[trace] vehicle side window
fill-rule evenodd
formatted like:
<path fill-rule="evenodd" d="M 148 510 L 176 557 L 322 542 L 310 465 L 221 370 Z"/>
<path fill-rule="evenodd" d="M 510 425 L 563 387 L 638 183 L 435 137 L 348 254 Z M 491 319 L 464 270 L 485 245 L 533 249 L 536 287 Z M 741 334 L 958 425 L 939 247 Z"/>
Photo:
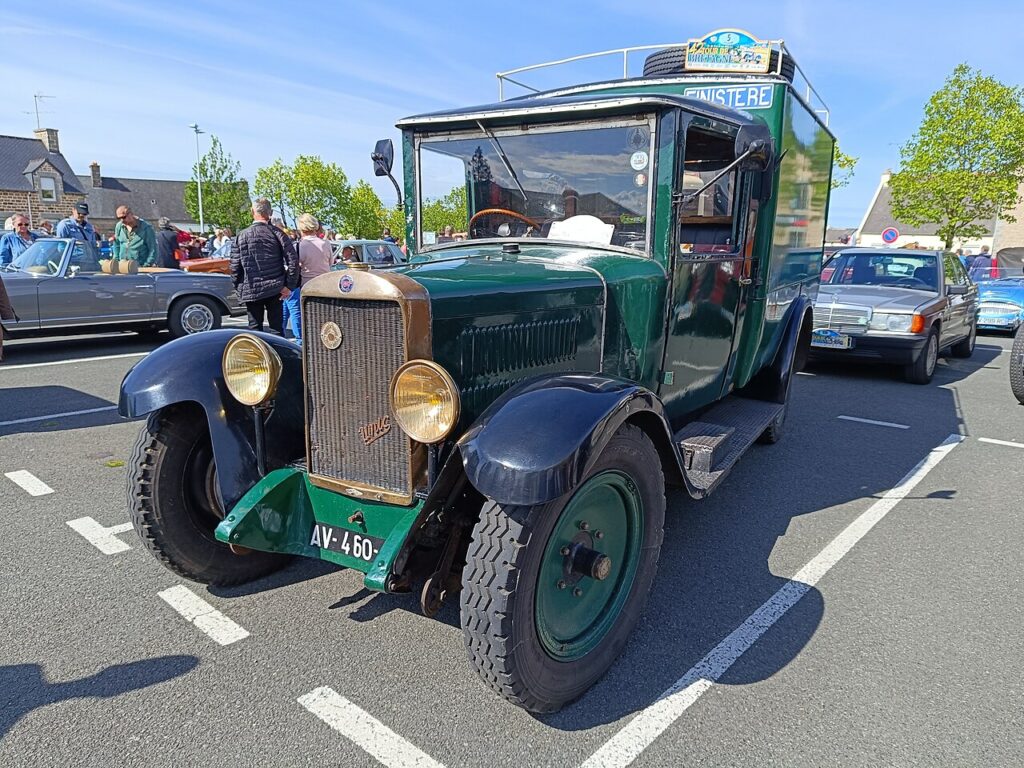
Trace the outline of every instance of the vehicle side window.
<path fill-rule="evenodd" d="M 944 258 L 945 278 L 947 285 L 968 285 L 967 276 L 958 258 L 952 254 L 946 254 Z"/>
<path fill-rule="evenodd" d="M 74 243 L 69 263 L 69 267 L 78 267 L 79 273 L 92 273 L 99 272 L 100 268 L 95 250 L 83 242 L 76 240 Z"/>
<path fill-rule="evenodd" d="M 683 175 L 678 188 L 685 198 L 678 209 L 679 245 L 682 254 L 734 254 L 738 249 L 739 234 L 736 222 L 739 177 L 735 170 L 712 182 L 722 169 L 733 161 L 734 139 L 730 136 L 691 125 L 686 135 Z"/>

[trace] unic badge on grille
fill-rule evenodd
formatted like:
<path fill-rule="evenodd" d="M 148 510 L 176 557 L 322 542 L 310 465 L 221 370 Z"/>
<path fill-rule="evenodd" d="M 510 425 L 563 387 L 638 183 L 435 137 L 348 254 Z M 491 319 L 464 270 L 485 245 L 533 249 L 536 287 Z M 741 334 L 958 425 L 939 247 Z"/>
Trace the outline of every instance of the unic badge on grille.
<path fill-rule="evenodd" d="M 412 455 L 411 441 L 401 429 L 390 429 L 389 384 L 394 373 L 405 361 L 405 335 L 401 306 L 395 301 L 303 297 L 303 351 L 306 368 L 308 451 L 308 469 L 313 481 L 350 492 L 361 492 L 366 498 L 375 499 L 380 492 L 412 498 L 411 475 Z"/>

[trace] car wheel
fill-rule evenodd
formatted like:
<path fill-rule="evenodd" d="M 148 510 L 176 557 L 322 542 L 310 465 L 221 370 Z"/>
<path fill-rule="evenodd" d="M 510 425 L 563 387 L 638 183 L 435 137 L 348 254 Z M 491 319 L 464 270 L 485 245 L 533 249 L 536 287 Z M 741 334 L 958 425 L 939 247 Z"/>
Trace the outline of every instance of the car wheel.
<path fill-rule="evenodd" d="M 909 382 L 917 384 L 927 384 L 932 380 L 938 357 L 938 341 L 939 337 L 937 327 L 932 329 L 916 360 L 905 367 L 905 377 Z"/>
<path fill-rule="evenodd" d="M 217 585 L 231 585 L 249 581 L 278 569 L 290 561 L 287 555 L 254 551 L 238 554 L 214 537 L 214 531 L 225 514 L 220 500 L 211 442 L 204 415 L 195 405 L 175 405 L 151 414 L 141 431 L 133 451 L 127 474 L 128 505 L 133 526 L 147 548 L 171 571 L 190 580 Z"/>
<path fill-rule="evenodd" d="M 977 326 L 976 322 L 971 325 L 969 335 L 964 339 L 951 347 L 951 351 L 952 355 L 958 358 L 970 358 L 974 351 L 976 342 Z"/>
<path fill-rule="evenodd" d="M 214 300 L 204 296 L 188 296 L 176 300 L 170 308 L 168 315 L 168 327 L 172 336 L 176 338 L 197 333 L 216 329 L 221 327 L 221 309 Z"/>
<path fill-rule="evenodd" d="M 1021 326 L 1015 334 L 1014 341 L 1011 351 L 1010 370 L 1010 379 L 1011 391 L 1020 404 L 1024 404 L 1024 326 Z"/>
<path fill-rule="evenodd" d="M 665 505 L 664 482 L 659 456 L 651 440 L 636 426 L 625 425 L 615 434 L 589 474 L 572 493 L 552 502 L 528 507 L 485 502 L 468 550 L 461 595 L 461 623 L 470 661 L 484 683 L 509 701 L 534 712 L 552 712 L 580 696 L 601 677 L 621 653 L 640 616 L 653 580 L 662 541 Z"/>

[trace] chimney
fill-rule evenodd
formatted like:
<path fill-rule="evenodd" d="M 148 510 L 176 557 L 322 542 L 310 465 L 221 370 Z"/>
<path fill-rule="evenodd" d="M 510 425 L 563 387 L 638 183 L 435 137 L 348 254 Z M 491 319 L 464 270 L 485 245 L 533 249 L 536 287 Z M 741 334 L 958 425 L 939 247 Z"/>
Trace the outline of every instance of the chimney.
<path fill-rule="evenodd" d="M 93 188 L 102 188 L 102 180 L 100 166 L 97 162 L 93 161 L 89 166 L 91 173 L 91 183 Z"/>
<path fill-rule="evenodd" d="M 34 136 L 44 144 L 50 153 L 60 153 L 58 138 L 58 133 L 57 129 L 48 128 L 44 129 L 35 129 Z"/>
<path fill-rule="evenodd" d="M 888 185 L 889 182 L 893 174 L 892 168 L 887 168 L 881 175 L 881 181 L 882 185 Z"/>

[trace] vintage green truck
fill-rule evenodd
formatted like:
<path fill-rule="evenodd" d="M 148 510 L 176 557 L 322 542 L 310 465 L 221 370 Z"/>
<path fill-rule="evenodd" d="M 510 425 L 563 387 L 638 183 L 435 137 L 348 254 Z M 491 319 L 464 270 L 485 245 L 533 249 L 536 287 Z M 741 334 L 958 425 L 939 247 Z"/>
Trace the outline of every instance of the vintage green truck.
<path fill-rule="evenodd" d="M 794 88 L 795 64 L 782 44 L 753 40 L 734 29 L 652 53 L 643 74 L 401 120 L 410 265 L 328 273 L 302 286 L 303 344 L 260 333 L 223 330 L 178 340 L 157 349 L 128 373 L 119 394 L 122 415 L 146 418 L 128 470 L 128 498 L 134 525 L 150 550 L 175 573 L 204 583 L 232 584 L 262 576 L 299 554 L 363 571 L 368 589 L 389 593 L 420 589 L 422 610 L 432 616 L 446 596 L 458 596 L 466 649 L 482 681 L 509 701 L 533 711 L 552 711 L 583 694 L 620 655 L 641 614 L 660 556 L 668 483 L 699 500 L 712 492 L 754 442 L 773 443 L 783 434 L 791 381 L 807 354 L 822 254 L 834 144 L 826 119 L 810 105 L 814 90 Z M 465 189 L 465 241 L 422 229 L 425 198 L 452 185 Z M 390 142 L 384 140 L 373 155 L 377 173 L 391 175 Z"/>

